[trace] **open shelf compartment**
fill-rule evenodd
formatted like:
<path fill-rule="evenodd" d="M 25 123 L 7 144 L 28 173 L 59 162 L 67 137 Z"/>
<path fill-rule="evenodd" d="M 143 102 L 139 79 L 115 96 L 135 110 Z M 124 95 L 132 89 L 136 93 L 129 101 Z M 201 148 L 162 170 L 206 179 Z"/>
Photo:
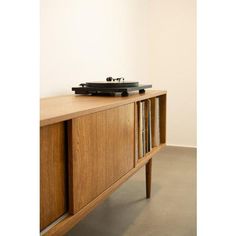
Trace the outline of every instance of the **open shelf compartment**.
<path fill-rule="evenodd" d="M 158 151 L 166 142 L 166 95 L 162 95 L 157 97 L 154 97 L 136 102 L 135 106 L 136 116 L 135 136 L 136 146 L 135 144 L 136 150 L 136 163 L 148 155 L 154 148 L 158 147 Z"/>

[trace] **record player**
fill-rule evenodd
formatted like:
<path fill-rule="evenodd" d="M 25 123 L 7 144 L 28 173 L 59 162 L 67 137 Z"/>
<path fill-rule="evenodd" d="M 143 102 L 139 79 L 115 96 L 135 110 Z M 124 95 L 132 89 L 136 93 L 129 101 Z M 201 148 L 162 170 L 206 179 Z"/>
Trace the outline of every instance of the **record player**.
<path fill-rule="evenodd" d="M 79 84 L 79 87 L 72 87 L 72 91 L 74 91 L 76 95 L 77 94 L 98 95 L 105 96 L 103 95 L 111 96 L 115 96 L 117 92 L 118 93 L 121 93 L 121 96 L 128 96 L 129 92 L 138 91 L 140 92 L 138 93 L 145 93 L 145 89 L 147 88 L 151 88 L 153 86 L 149 84 L 147 85 L 139 84 L 139 82 L 127 81 L 124 80 L 124 78 L 115 78 L 109 77 L 104 81 L 88 82 Z"/>

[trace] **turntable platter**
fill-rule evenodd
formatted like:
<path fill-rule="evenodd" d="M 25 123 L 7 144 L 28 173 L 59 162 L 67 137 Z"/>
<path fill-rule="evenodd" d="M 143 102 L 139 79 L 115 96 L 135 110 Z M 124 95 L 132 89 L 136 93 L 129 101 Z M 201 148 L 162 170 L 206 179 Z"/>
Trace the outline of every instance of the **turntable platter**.
<path fill-rule="evenodd" d="M 133 87 L 137 87 L 139 86 L 139 82 L 127 81 L 123 82 L 125 81 L 98 81 L 94 82 L 86 82 L 86 87 L 95 88 L 93 87 L 100 88 L 122 88 Z"/>

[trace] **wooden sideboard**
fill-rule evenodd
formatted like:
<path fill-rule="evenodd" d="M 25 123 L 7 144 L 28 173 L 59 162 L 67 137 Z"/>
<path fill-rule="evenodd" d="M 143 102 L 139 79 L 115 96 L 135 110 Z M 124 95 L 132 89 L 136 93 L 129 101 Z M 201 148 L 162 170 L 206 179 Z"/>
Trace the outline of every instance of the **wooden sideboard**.
<path fill-rule="evenodd" d="M 73 95 L 47 98 L 41 99 L 40 118 L 40 227 L 41 235 L 47 236 L 52 235 L 58 236 L 63 235 L 80 221 L 84 217 L 123 183 L 143 166 L 146 165 L 146 195 L 148 199 L 151 194 L 151 179 L 152 157 L 165 145 L 166 139 L 166 91 L 147 91 L 143 94 L 134 94 L 127 97 L 122 97 L 118 96 L 112 97 Z M 154 106 L 156 96 L 159 98 L 159 114 L 158 123 L 160 131 L 160 144 L 157 145 L 153 142 L 151 150 L 140 158 L 138 152 L 138 102 L 148 100 L 152 100 L 152 124 L 153 130 L 156 126 L 155 121 L 155 111 Z"/>

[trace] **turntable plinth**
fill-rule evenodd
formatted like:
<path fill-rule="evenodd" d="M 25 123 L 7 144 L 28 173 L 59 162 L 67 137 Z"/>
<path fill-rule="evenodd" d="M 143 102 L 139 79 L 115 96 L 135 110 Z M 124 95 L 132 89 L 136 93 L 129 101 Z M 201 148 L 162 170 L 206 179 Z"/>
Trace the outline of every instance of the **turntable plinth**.
<path fill-rule="evenodd" d="M 72 87 L 72 91 L 74 91 L 76 95 L 77 94 L 93 95 L 98 96 L 114 96 L 118 94 L 121 94 L 121 96 L 129 96 L 129 94 L 135 92 L 135 91 L 139 91 L 139 93 L 145 93 L 145 89 L 150 88 L 153 86 L 150 84 L 139 84 L 139 82 L 129 81 L 125 81 L 125 79 L 124 78 L 120 78 L 114 79 L 112 77 L 108 77 L 106 81 L 102 81 L 88 82 L 80 84 L 78 87 Z"/>
<path fill-rule="evenodd" d="M 166 91 L 147 91 L 143 94 L 137 94 L 124 97 L 66 96 L 41 99 L 40 138 L 40 222 L 41 235 L 53 235 L 58 236 L 63 235 L 79 222 L 83 218 L 122 184 L 126 181 L 142 167 L 146 165 L 146 198 L 151 197 L 151 161 L 153 156 L 165 145 L 166 135 Z M 138 155 L 138 105 L 140 101 L 146 101 L 150 99 L 154 107 L 157 96 L 159 100 L 160 145 L 153 144 L 152 149 L 141 158 Z M 153 127 L 155 127 L 155 114 L 153 111 L 152 120 Z"/>

